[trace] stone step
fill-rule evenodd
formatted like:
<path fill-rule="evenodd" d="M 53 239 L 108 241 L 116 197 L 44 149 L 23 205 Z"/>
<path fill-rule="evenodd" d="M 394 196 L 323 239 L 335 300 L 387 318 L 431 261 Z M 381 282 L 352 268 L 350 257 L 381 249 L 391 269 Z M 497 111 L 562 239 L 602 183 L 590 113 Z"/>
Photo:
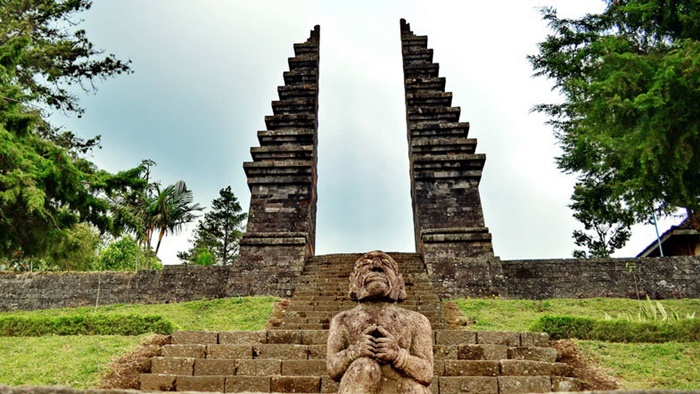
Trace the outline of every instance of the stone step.
<path fill-rule="evenodd" d="M 270 358 L 305 359 L 324 359 L 327 345 L 323 342 L 310 344 L 288 344 L 284 343 L 272 344 L 253 343 L 243 344 L 175 344 L 165 345 L 162 349 L 161 356 L 165 358 L 226 359 L 266 359 Z M 557 353 L 556 349 L 548 347 L 495 345 L 491 344 L 461 344 L 457 345 L 434 345 L 434 356 L 436 360 L 501 360 L 505 359 L 516 360 L 542 361 L 551 363 L 556 361 Z M 294 339 L 293 342 L 298 342 L 302 339 Z"/>
<path fill-rule="evenodd" d="M 406 93 L 406 101 L 408 108 L 427 107 L 451 107 L 452 99 L 452 92 L 426 91 L 416 91 L 415 93 Z"/>
<path fill-rule="evenodd" d="M 437 91 L 444 92 L 446 84 L 446 78 L 442 77 L 431 77 L 419 76 L 421 77 L 405 78 L 405 85 L 406 93 L 412 94 L 419 91 Z"/>
<path fill-rule="evenodd" d="M 423 77 L 434 78 L 439 77 L 439 63 L 425 63 L 427 62 L 408 63 L 404 62 L 403 71 L 404 69 L 404 76 L 406 79 L 410 78 Z"/>

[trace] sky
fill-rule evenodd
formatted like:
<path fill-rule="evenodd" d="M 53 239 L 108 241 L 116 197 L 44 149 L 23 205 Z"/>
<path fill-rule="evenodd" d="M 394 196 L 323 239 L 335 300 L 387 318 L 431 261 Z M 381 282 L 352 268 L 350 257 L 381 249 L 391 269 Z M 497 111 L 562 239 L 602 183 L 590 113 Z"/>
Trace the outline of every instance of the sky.
<path fill-rule="evenodd" d="M 82 26 L 95 46 L 132 62 L 133 74 L 106 80 L 98 85 L 99 92 L 81 97 L 86 113 L 80 118 L 57 114 L 54 121 L 83 137 L 102 136 L 102 148 L 93 152 L 92 160 L 100 167 L 114 172 L 136 166 L 146 158 L 158 163 L 152 174 L 165 185 L 184 179 L 199 204 L 209 207 L 220 189 L 230 185 L 247 213 L 250 197 L 242 164 L 251 160 L 249 148 L 259 146 L 256 133 L 265 129 L 264 116 L 272 114 L 271 101 L 278 99 L 276 87 L 283 84 L 282 73 L 288 70 L 287 58 L 293 56 L 293 44 L 305 41 L 314 25 L 321 25 L 319 101 L 318 201 L 316 254 L 377 250 L 414 252 L 399 20 L 406 18 L 415 34 L 429 36 L 428 44 L 453 96 L 453 106 L 461 107 L 461 121 L 471 122 L 470 137 L 478 139 L 477 152 L 487 154 L 480 189 L 485 221 L 492 234 L 495 254 L 504 260 L 570 257 L 575 247 L 570 233 L 580 227 L 568 207 L 575 177 L 559 172 L 554 161 L 560 151 L 544 115 L 530 112 L 535 104 L 560 100 L 548 79 L 536 78 L 526 57 L 537 52 L 537 46 L 549 32 L 538 11 L 543 6 L 555 6 L 561 16 L 577 17 L 604 9 L 602 0 L 382 1 L 277 0 L 273 1 L 212 0 L 100 0 L 82 15 Z M 180 234 L 164 238 L 159 256 L 165 264 L 177 264 L 176 252 L 188 249 L 194 223 Z M 654 226 L 633 227 L 633 238 L 616 257 L 634 256 L 655 239 Z M 680 220 L 672 218 L 660 222 L 660 232 Z"/>

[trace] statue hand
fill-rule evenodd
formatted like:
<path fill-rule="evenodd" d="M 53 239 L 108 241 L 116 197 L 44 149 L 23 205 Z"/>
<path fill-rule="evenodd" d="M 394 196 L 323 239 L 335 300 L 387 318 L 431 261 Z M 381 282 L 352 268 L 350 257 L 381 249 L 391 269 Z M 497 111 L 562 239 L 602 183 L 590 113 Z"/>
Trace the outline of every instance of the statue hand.
<path fill-rule="evenodd" d="M 351 360 L 355 361 L 354 360 L 361 357 L 365 357 L 374 358 L 376 351 L 376 338 L 369 334 L 377 329 L 377 326 L 372 326 L 364 331 L 360 339 L 354 344 L 348 347 L 347 352 Z"/>
<path fill-rule="evenodd" d="M 400 351 L 401 349 L 396 338 L 388 331 L 382 327 L 377 327 L 382 336 L 376 339 L 376 349 L 375 356 L 380 361 L 393 364 L 398 360 Z"/>

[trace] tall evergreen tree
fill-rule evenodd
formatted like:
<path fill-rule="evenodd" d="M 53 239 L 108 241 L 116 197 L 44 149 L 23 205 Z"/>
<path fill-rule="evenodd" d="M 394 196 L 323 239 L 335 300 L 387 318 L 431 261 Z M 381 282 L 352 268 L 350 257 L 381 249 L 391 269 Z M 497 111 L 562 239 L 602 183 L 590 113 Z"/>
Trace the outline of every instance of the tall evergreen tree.
<path fill-rule="evenodd" d="M 91 90 L 97 80 L 129 72 L 129 64 L 111 55 L 104 56 L 87 38 L 85 31 L 76 28 L 79 14 L 89 9 L 91 2 L 87 0 L 0 0 L 0 255 L 9 258 L 46 255 L 52 247 L 68 235 L 67 231 L 79 223 L 90 223 L 102 231 L 114 230 L 109 212 L 110 204 L 104 197 L 119 189 L 144 186 L 138 176 L 142 169 L 137 168 L 117 174 L 111 174 L 101 170 L 85 158 L 85 154 L 99 142 L 99 138 L 83 139 L 69 132 L 62 132 L 46 120 L 45 109 L 56 109 L 80 115 L 83 111 L 76 96 L 71 89 L 73 84 Z"/>
<path fill-rule="evenodd" d="M 538 105 L 535 110 L 548 114 L 563 150 L 557 164 L 563 171 L 576 174 L 579 179 L 573 205 L 577 218 L 590 217 L 613 228 L 625 228 L 628 215 L 634 216 L 634 222 L 647 222 L 654 211 L 669 214 L 683 207 L 690 214 L 700 208 L 700 3 L 696 0 L 606 0 L 607 8 L 601 14 L 589 14 L 579 19 L 560 19 L 553 8 L 545 8 L 542 12 L 552 31 L 545 41 L 539 44 L 539 53 L 529 57 L 537 76 L 544 76 L 554 80 L 554 88 L 562 94 L 564 102 Z M 584 201 L 600 196 L 596 189 L 602 188 L 609 193 L 602 201 Z M 624 242 L 609 245 L 608 252 L 622 246 Z M 606 215 L 616 210 L 620 215 Z M 615 238 L 606 233 L 607 239 Z"/>
<path fill-rule="evenodd" d="M 230 186 L 219 191 L 219 197 L 212 200 L 212 210 L 206 213 L 196 228 L 192 247 L 188 252 L 179 252 L 178 257 L 187 262 L 206 265 L 211 263 L 219 265 L 229 265 L 237 260 L 240 240 L 243 234 L 243 224 L 248 215 L 242 212 L 241 207 Z"/>

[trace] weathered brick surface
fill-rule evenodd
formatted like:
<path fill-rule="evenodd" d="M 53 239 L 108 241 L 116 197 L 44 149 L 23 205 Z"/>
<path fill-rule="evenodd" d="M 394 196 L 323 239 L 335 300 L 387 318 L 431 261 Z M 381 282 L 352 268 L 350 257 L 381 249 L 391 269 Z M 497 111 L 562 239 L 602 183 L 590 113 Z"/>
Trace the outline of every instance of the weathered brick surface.
<path fill-rule="evenodd" d="M 257 359 L 308 359 L 308 346 L 304 345 L 273 344 L 272 344 L 257 344 L 253 346 L 253 356 Z"/>
<path fill-rule="evenodd" d="M 315 393 L 320 392 L 321 384 L 321 377 L 301 376 L 271 376 L 270 392 L 301 393 Z"/>
<path fill-rule="evenodd" d="M 497 376 L 499 373 L 499 361 L 487 361 L 459 360 L 455 361 L 451 360 L 444 360 L 444 376 Z"/>
<path fill-rule="evenodd" d="M 233 376 L 236 372 L 236 361 L 231 359 L 196 359 L 194 366 L 194 376 L 209 376 L 213 375 L 218 376 Z"/>
<path fill-rule="evenodd" d="M 207 345 L 207 359 L 252 359 L 253 355 L 252 346 L 250 345 L 217 344 L 219 345 Z"/>
<path fill-rule="evenodd" d="M 225 389 L 225 377 L 221 376 L 178 376 L 176 380 L 176 387 L 177 391 L 188 391 L 211 392 L 223 392 Z"/>
<path fill-rule="evenodd" d="M 268 376 L 235 376 L 231 377 L 226 377 L 225 386 L 225 392 L 253 392 L 270 393 L 270 382 L 271 378 Z"/>
<path fill-rule="evenodd" d="M 323 376 L 328 374 L 325 360 L 282 360 L 282 375 L 297 376 Z"/>
<path fill-rule="evenodd" d="M 151 359 L 151 372 L 154 374 L 187 375 L 193 375 L 194 358 L 171 358 L 157 357 Z"/>
<path fill-rule="evenodd" d="M 534 393 L 551 392 L 551 380 L 549 376 L 498 376 L 498 385 L 500 390 L 500 394 L 515 394 Z"/>
<path fill-rule="evenodd" d="M 173 391 L 175 387 L 175 383 L 176 375 L 154 374 L 141 374 L 139 379 L 140 383 L 140 390 L 145 391 Z"/>
<path fill-rule="evenodd" d="M 547 347 L 549 344 L 549 336 L 547 333 L 529 332 L 523 332 L 520 334 L 521 338 L 521 346 L 543 347 Z"/>
<path fill-rule="evenodd" d="M 227 344 L 232 345 L 239 344 L 243 344 L 245 345 L 255 343 L 267 343 L 267 331 L 237 331 L 233 332 L 219 332 L 219 344 Z"/>
<path fill-rule="evenodd" d="M 520 346 L 520 333 L 516 332 L 485 331 L 478 331 L 477 334 L 477 343 L 480 344 L 496 345 L 515 346 Z"/>
<path fill-rule="evenodd" d="M 581 260 L 571 259 L 549 260 L 525 260 L 503 261 L 503 270 L 509 298 L 537 299 L 591 297 L 625 297 L 636 298 L 637 288 L 641 296 L 648 295 L 653 298 L 700 297 L 700 283 L 697 279 L 700 275 L 700 257 L 678 256 L 674 257 L 631 259 L 601 259 Z"/>
<path fill-rule="evenodd" d="M 476 332 L 472 331 L 458 330 L 441 330 L 435 332 L 435 343 L 439 345 L 451 345 L 468 344 L 472 344 L 476 343 Z"/>
<path fill-rule="evenodd" d="M 240 360 L 238 364 L 237 375 L 255 376 L 281 375 L 281 360 L 269 360 L 261 359 L 259 360 Z"/>
<path fill-rule="evenodd" d="M 167 357 L 183 357 L 200 358 L 204 358 L 206 354 L 206 345 L 198 344 L 172 344 L 170 345 L 165 345 L 162 349 L 162 356 Z"/>
<path fill-rule="evenodd" d="M 499 394 L 498 377 L 439 377 L 439 389 L 440 394 L 459 394 L 468 393 L 491 394 Z"/>
<path fill-rule="evenodd" d="M 172 333 L 172 344 L 218 344 L 218 332 L 198 331 L 176 331 Z"/>
<path fill-rule="evenodd" d="M 540 361 L 549 362 L 555 362 L 557 357 L 557 350 L 553 348 L 537 347 L 514 347 L 508 348 L 507 357 L 508 359 Z"/>

